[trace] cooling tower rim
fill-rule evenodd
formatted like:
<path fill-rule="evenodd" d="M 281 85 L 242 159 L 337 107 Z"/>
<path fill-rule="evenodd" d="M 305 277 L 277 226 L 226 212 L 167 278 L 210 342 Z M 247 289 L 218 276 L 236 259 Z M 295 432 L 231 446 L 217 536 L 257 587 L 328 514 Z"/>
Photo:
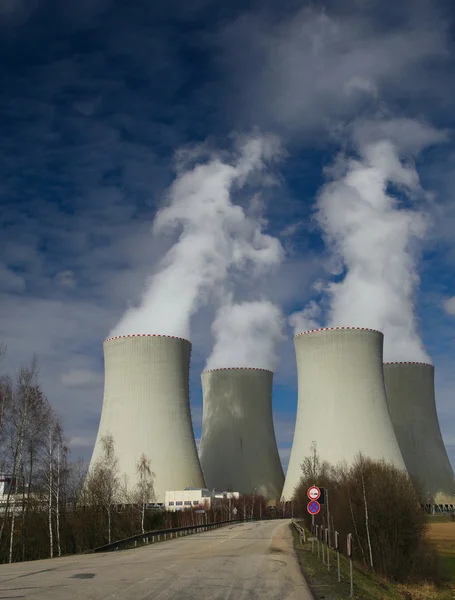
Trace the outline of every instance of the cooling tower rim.
<path fill-rule="evenodd" d="M 390 362 L 383 362 L 384 366 L 401 365 L 416 365 L 421 366 L 430 367 L 434 368 L 434 365 L 430 363 L 417 361 L 392 361 Z"/>
<path fill-rule="evenodd" d="M 247 367 L 226 367 L 224 368 L 210 369 L 202 371 L 201 375 L 203 375 L 209 373 L 217 372 L 222 371 L 257 371 L 270 373 L 274 374 L 272 373 L 274 372 L 268 369 L 261 368 Z"/>
<path fill-rule="evenodd" d="M 176 336 L 172 336 L 160 334 L 147 334 L 130 334 L 118 336 L 114 336 L 105 340 L 104 343 L 120 339 L 138 337 L 154 337 L 170 339 L 174 339 L 183 341 L 189 344 L 191 344 L 190 340 Z"/>
<path fill-rule="evenodd" d="M 295 335 L 294 338 L 295 339 L 301 336 L 313 333 L 327 331 L 347 331 L 345 330 L 354 331 L 364 331 L 371 332 L 383 335 L 383 332 L 371 328 L 357 327 L 343 326 L 341 327 L 332 327 L 320 328 L 301 332 Z"/>

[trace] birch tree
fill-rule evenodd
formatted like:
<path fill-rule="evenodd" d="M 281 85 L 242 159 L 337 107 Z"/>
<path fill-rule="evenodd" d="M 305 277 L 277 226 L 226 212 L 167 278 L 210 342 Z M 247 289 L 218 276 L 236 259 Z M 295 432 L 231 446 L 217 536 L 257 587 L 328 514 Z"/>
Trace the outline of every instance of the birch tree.
<path fill-rule="evenodd" d="M 145 511 L 147 503 L 153 502 L 155 501 L 154 486 L 154 481 L 155 475 L 151 470 L 151 460 L 144 454 L 142 454 L 136 466 L 136 468 L 139 478 L 136 488 L 136 497 L 138 502 L 141 506 L 141 532 L 145 533 L 144 525 L 145 517 Z"/>
<path fill-rule="evenodd" d="M 18 372 L 15 387 L 8 390 L 11 400 L 8 416 L 4 424 L 7 430 L 5 434 L 6 440 L 5 444 L 7 451 L 6 467 L 11 475 L 12 482 L 19 480 L 24 470 L 24 453 L 25 433 L 29 422 L 32 405 L 36 395 L 37 385 L 37 363 L 35 358 L 29 367 L 22 367 Z M 9 516 L 13 491 L 15 486 L 11 485 L 8 490 L 2 522 L 0 529 L 0 544 L 1 544 Z M 11 519 L 9 559 L 11 558 L 14 533 L 15 510 L 13 510 Z M 17 483 L 23 487 L 23 479 Z"/>
<path fill-rule="evenodd" d="M 112 509 L 119 491 L 118 462 L 115 453 L 115 449 L 113 436 L 108 433 L 101 438 L 102 454 L 88 474 L 85 487 L 84 497 L 84 501 L 93 506 L 102 506 L 105 511 L 107 516 L 108 534 L 108 543 L 111 543 L 112 523 Z"/>

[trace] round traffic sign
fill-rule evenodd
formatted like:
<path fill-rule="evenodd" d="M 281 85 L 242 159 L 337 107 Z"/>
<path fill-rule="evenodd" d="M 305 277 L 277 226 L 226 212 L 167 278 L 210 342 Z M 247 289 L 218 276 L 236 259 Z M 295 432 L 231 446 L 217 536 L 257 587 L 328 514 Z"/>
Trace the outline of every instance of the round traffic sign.
<path fill-rule="evenodd" d="M 320 509 L 320 505 L 317 501 L 313 500 L 309 502 L 307 506 L 307 509 L 310 514 L 315 515 L 319 513 Z"/>
<path fill-rule="evenodd" d="M 310 500 L 316 500 L 320 497 L 321 493 L 320 489 L 316 486 L 313 486 L 309 488 L 307 492 L 307 495 Z"/>

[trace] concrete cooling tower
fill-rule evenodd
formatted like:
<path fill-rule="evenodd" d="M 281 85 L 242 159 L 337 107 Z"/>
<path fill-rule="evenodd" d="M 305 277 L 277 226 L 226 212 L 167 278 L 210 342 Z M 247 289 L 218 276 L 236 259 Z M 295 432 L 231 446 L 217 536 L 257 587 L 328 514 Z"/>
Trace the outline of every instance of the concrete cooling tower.
<path fill-rule="evenodd" d="M 284 482 L 284 476 L 278 452 L 273 423 L 272 406 L 272 392 L 273 372 L 261 369 L 244 368 L 228 368 L 202 372 L 203 404 L 203 416 L 202 435 L 200 445 L 200 459 L 207 485 L 210 489 L 238 491 L 242 494 L 251 494 L 262 495 L 272 501 L 279 500 Z"/>
<path fill-rule="evenodd" d="M 301 477 L 301 465 L 305 457 L 310 455 L 312 441 L 316 442 L 319 458 L 335 465 L 343 460 L 350 464 L 359 452 L 372 459 L 383 459 L 404 470 L 405 466 L 393 428 L 387 405 L 383 371 L 383 334 L 379 331 L 357 328 L 342 327 L 314 330 L 299 334 L 294 338 L 298 376 L 298 409 L 292 449 L 283 494 L 284 500 L 290 500 Z"/>
<path fill-rule="evenodd" d="M 434 368 L 431 364 L 417 363 L 385 363 L 384 373 L 389 410 L 401 450 L 408 472 L 418 485 L 422 494 L 422 502 L 430 504 L 455 504 L 455 481 L 453 471 L 448 458 L 441 433 L 436 409 L 434 387 Z"/>
<path fill-rule="evenodd" d="M 129 490 L 133 489 L 138 482 L 137 463 L 143 453 L 151 460 L 151 469 L 155 474 L 154 487 L 156 502 L 163 503 L 166 490 L 179 490 L 189 487 L 205 487 L 196 447 L 192 425 L 189 402 L 189 370 L 191 343 L 184 339 L 155 335 L 132 335 L 112 338 L 104 341 L 105 373 L 104 401 L 98 433 L 90 467 L 102 456 L 101 438 L 107 433 L 113 436 L 120 477 L 127 476 Z"/>

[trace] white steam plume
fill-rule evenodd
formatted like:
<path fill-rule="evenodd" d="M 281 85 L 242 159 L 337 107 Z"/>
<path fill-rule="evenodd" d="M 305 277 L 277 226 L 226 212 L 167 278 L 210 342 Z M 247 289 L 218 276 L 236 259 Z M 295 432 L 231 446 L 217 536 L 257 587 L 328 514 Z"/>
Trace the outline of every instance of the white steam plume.
<path fill-rule="evenodd" d="M 277 344 L 283 340 L 283 329 L 284 321 L 280 308 L 269 301 L 261 300 L 234 304 L 230 301 L 220 308 L 212 325 L 212 332 L 215 339 L 215 343 L 211 354 L 207 361 L 206 369 L 213 369 L 235 367 L 244 367 L 268 369 L 273 371 L 276 367 L 278 362 L 276 352 Z"/>
<path fill-rule="evenodd" d="M 370 126 L 361 136 L 358 130 L 354 136 L 358 143 L 359 159 L 339 158 L 332 170 L 333 180 L 322 188 L 317 201 L 317 218 L 335 260 L 341 261 L 341 273 L 346 272 L 341 282 L 327 285 L 330 302 L 328 326 L 354 326 L 378 329 L 384 332 L 384 361 L 429 361 L 418 332 L 413 300 L 419 283 L 417 268 L 417 253 L 419 245 L 426 232 L 427 217 L 419 211 L 403 208 L 403 199 L 422 194 L 418 175 L 413 164 L 403 162 L 399 155 L 411 138 L 408 134 L 404 140 L 380 137 L 381 127 Z M 421 127 L 414 121 L 407 129 L 401 120 L 401 129 L 413 132 L 416 153 L 425 145 L 440 140 L 433 129 Z M 394 131 L 393 125 L 382 126 L 383 131 Z M 293 315 L 294 325 L 299 326 L 298 315 Z M 396 195 L 390 190 L 393 185 Z"/>
<path fill-rule="evenodd" d="M 178 228 L 180 232 L 178 240 L 163 258 L 156 273 L 151 279 L 142 297 L 140 306 L 128 309 L 116 327 L 111 331 L 111 336 L 139 333 L 157 333 L 188 338 L 190 334 L 190 318 L 226 280 L 231 269 L 259 274 L 264 268 L 282 262 L 283 249 L 279 241 L 261 231 L 262 220 L 249 217 L 241 207 L 232 203 L 231 194 L 233 187 L 240 188 L 252 173 L 261 174 L 261 183 L 270 184 L 270 177 L 265 172 L 265 161 L 279 155 L 279 146 L 275 137 L 253 137 L 240 141 L 238 153 L 230 163 L 213 154 L 207 162 L 200 164 L 203 149 L 196 153 L 183 153 L 179 154 L 178 175 L 170 189 L 168 197 L 168 205 L 157 213 L 152 229 L 153 233 L 172 232 Z"/>
<path fill-rule="evenodd" d="M 313 300 L 301 311 L 291 314 L 288 319 L 290 325 L 296 334 L 305 331 L 317 329 L 321 326 L 316 319 L 320 316 L 321 310 L 318 304 Z"/>

